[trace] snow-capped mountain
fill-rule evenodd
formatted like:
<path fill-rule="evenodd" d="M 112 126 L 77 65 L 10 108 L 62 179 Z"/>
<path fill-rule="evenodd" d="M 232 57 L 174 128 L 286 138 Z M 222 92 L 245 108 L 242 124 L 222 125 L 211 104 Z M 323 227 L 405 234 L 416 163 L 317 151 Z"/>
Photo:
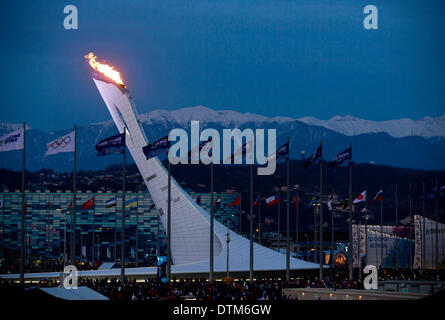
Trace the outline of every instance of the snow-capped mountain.
<path fill-rule="evenodd" d="M 369 133 L 375 133 L 384 132 L 396 138 L 412 136 L 418 136 L 426 138 L 435 137 L 445 137 L 445 115 L 435 118 L 428 116 L 417 120 L 407 119 L 409 118 L 381 121 L 374 121 L 357 118 L 351 115 L 343 116 L 335 116 L 327 120 L 321 120 L 314 117 L 305 117 L 296 119 L 309 125 L 322 127 L 350 136 Z"/>
<path fill-rule="evenodd" d="M 184 108 L 172 111 L 158 109 L 148 113 L 139 115 L 141 122 L 148 125 L 153 123 L 169 121 L 170 122 L 174 122 L 184 127 L 188 127 L 190 125 L 190 121 L 195 120 L 199 120 L 203 125 L 216 122 L 223 126 L 229 127 L 238 127 L 248 122 L 260 123 L 265 122 L 287 122 L 296 120 L 289 117 L 268 117 L 261 115 L 250 113 L 242 113 L 231 110 L 214 110 L 204 106 L 196 106 L 192 107 Z"/>
<path fill-rule="evenodd" d="M 270 117 L 252 113 L 242 113 L 231 110 L 215 110 L 202 106 L 195 106 L 171 111 L 158 109 L 151 112 L 140 115 L 140 121 L 146 124 L 173 122 L 183 127 L 188 127 L 191 120 L 199 120 L 203 125 L 216 122 L 225 127 L 239 127 L 248 122 L 261 123 L 282 123 L 291 122 L 297 120 L 311 126 L 317 126 L 332 130 L 347 136 L 352 136 L 370 133 L 386 133 L 393 137 L 398 138 L 412 136 L 418 136 L 426 138 L 435 137 L 445 137 L 445 115 L 436 118 L 427 116 L 417 120 L 408 119 L 408 118 L 383 121 L 375 121 L 357 118 L 352 115 L 340 116 L 335 116 L 327 120 L 323 120 L 313 117 L 294 118 L 282 116 Z"/>
<path fill-rule="evenodd" d="M 294 119 L 287 117 L 272 117 L 229 110 L 214 110 L 201 106 L 173 110 L 157 110 L 138 116 L 150 142 L 165 136 L 171 128 L 179 128 L 190 129 L 190 120 L 199 120 L 201 130 L 211 126 L 222 134 L 223 129 L 228 128 L 277 129 L 277 145 L 283 144 L 290 136 L 290 144 L 291 159 L 299 158 L 302 150 L 308 155 L 316 149 L 320 141 L 323 140 L 323 159 L 329 160 L 352 142 L 354 151 L 353 162 L 383 164 L 409 168 L 432 169 L 445 169 L 445 138 L 444 117 L 438 118 L 427 117 L 420 120 L 398 120 L 383 122 L 368 121 L 351 117 L 335 117 L 326 121 L 313 118 Z M 101 140 L 118 133 L 116 127 L 112 120 L 77 127 L 78 139 L 77 160 L 78 168 L 82 170 L 92 170 L 105 169 L 108 165 L 120 163 L 120 156 L 97 157 L 94 146 Z M 58 171 L 70 171 L 72 166 L 72 153 L 65 153 L 45 157 L 46 143 L 69 132 L 71 128 L 49 132 L 30 128 L 27 137 L 26 169 L 34 171 L 43 168 L 49 168 Z M 0 153 L 0 167 L 19 169 L 21 165 L 21 151 L 11 151 Z M 20 128 L 21 124 L 1 123 L 0 128 L 0 136 L 10 131 Z M 439 138 L 424 138 L 434 136 Z"/>

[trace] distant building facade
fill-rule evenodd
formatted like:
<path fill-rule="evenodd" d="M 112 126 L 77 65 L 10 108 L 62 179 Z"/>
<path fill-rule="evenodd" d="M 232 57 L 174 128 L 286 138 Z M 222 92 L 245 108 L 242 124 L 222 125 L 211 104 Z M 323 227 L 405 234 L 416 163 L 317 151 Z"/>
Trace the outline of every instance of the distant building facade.
<path fill-rule="evenodd" d="M 122 193 L 78 191 L 76 203 L 76 259 L 86 261 L 91 261 L 93 257 L 93 229 L 95 239 L 94 256 L 95 260 L 106 261 L 115 261 L 120 259 L 121 233 Z M 67 212 L 72 196 L 71 190 L 53 192 L 37 190 L 33 192 L 26 191 L 25 197 L 27 206 L 25 233 L 25 250 L 28 261 L 47 259 L 63 259 L 64 249 L 69 254 L 70 242 L 71 216 Z M 140 264 L 154 262 L 158 251 L 158 255 L 165 255 L 166 249 L 165 233 L 159 220 L 149 192 L 126 192 L 126 202 L 135 200 L 138 204 L 125 210 L 126 219 L 125 240 L 126 261 L 134 261 L 137 246 L 137 257 Z M 21 192 L 17 190 L 12 192 L 4 190 L 0 194 L 0 200 L 3 200 L 3 208 L 0 208 L 0 215 L 3 257 L 15 259 L 19 257 L 19 250 L 21 223 Z M 221 204 L 214 209 L 215 219 L 233 230 L 239 230 L 239 212 L 237 206 L 227 207 L 236 198 L 236 194 L 224 193 L 214 194 L 214 199 L 221 195 Z M 193 200 L 200 196 L 202 207 L 210 211 L 210 194 L 189 192 Z M 95 206 L 86 210 L 82 210 L 82 204 L 94 197 Z M 107 202 L 116 199 L 116 206 L 107 207 Z M 65 238 L 65 229 L 67 233 Z"/>

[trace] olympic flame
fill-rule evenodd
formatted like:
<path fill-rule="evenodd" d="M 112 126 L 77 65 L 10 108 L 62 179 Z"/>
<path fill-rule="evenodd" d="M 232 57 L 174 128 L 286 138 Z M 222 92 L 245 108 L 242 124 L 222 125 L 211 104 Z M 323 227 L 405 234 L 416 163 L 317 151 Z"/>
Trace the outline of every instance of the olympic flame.
<path fill-rule="evenodd" d="M 111 79 L 115 82 L 119 84 L 124 85 L 124 84 L 119 72 L 115 70 L 113 66 L 96 61 L 97 57 L 98 56 L 95 56 L 93 52 L 91 52 L 87 55 L 85 55 L 85 58 L 89 60 L 88 61 L 91 67 L 95 70 L 101 73 L 105 76 Z"/>

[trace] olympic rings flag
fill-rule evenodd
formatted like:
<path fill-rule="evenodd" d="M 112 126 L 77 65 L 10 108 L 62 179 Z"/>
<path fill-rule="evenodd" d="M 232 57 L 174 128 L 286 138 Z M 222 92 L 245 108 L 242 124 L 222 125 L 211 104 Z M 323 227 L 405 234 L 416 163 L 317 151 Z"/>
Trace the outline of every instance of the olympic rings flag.
<path fill-rule="evenodd" d="M 45 155 L 51 155 L 64 152 L 74 152 L 75 148 L 75 131 L 73 131 L 69 133 L 68 134 L 58 138 L 46 144 L 47 148 Z"/>

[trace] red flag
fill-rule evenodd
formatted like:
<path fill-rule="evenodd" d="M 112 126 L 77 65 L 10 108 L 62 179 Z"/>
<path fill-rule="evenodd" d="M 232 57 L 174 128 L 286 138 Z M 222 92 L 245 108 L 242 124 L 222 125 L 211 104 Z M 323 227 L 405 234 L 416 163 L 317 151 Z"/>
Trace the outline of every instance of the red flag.
<path fill-rule="evenodd" d="M 260 204 L 260 200 L 261 200 L 259 196 L 258 195 L 255 201 L 254 201 L 252 205 L 255 206 L 259 205 Z"/>
<path fill-rule="evenodd" d="M 68 206 L 67 212 L 68 211 L 69 212 L 72 206 L 72 200 L 71 200 Z"/>
<path fill-rule="evenodd" d="M 279 203 L 279 197 L 275 195 L 272 196 L 266 199 L 267 208 L 271 206 Z"/>
<path fill-rule="evenodd" d="M 298 211 L 299 198 L 297 195 L 294 199 L 295 207 Z"/>
<path fill-rule="evenodd" d="M 155 207 L 155 203 L 153 203 L 149 208 L 148 210 L 151 210 Z"/>
<path fill-rule="evenodd" d="M 88 200 L 84 203 L 83 202 L 83 206 L 82 209 L 85 210 L 86 210 L 91 207 L 94 207 L 94 197 Z"/>
<path fill-rule="evenodd" d="M 241 196 L 239 195 L 231 204 L 230 203 L 228 207 L 231 207 L 237 205 L 239 206 L 241 203 Z"/>
<path fill-rule="evenodd" d="M 219 206 L 221 203 L 221 196 L 218 196 L 216 200 L 213 204 L 213 206 Z"/>

